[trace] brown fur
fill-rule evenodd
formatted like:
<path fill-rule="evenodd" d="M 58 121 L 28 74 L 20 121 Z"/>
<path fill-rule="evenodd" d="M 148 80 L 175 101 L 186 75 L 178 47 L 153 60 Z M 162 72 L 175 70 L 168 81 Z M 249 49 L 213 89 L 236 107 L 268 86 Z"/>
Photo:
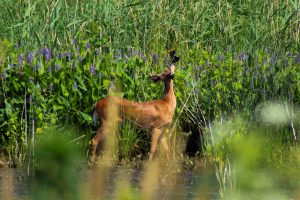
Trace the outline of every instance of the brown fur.
<path fill-rule="evenodd" d="M 92 161 L 95 158 L 97 149 L 101 147 L 104 139 L 107 134 L 109 134 L 109 127 L 106 122 L 109 121 L 108 116 L 108 112 L 112 101 L 117 107 L 119 111 L 120 121 L 125 118 L 130 120 L 141 128 L 147 130 L 151 131 L 151 148 L 149 156 L 150 161 L 152 159 L 155 153 L 158 141 L 160 140 L 161 143 L 168 156 L 169 148 L 166 140 L 166 136 L 161 136 L 166 127 L 172 122 L 173 117 L 176 106 L 176 99 L 173 88 L 173 81 L 175 66 L 171 64 L 166 71 L 158 75 L 154 75 L 150 76 L 151 80 L 156 82 L 160 80 L 164 81 L 165 87 L 164 91 L 164 95 L 162 99 L 145 102 L 138 102 L 130 101 L 120 97 L 113 96 L 109 96 L 98 101 L 95 105 L 94 112 L 99 118 L 101 122 L 101 126 L 92 140 L 92 153 L 91 151 Z"/>

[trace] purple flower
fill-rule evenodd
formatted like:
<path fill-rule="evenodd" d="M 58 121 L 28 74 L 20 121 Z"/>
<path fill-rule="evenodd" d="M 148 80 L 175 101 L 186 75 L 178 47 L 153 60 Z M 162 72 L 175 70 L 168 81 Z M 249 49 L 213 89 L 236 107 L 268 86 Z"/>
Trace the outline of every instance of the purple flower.
<path fill-rule="evenodd" d="M 23 54 L 19 54 L 18 57 L 18 66 L 21 67 L 23 66 L 23 62 L 24 58 Z"/>
<path fill-rule="evenodd" d="M 295 59 L 295 61 L 296 63 L 300 63 L 300 55 L 299 53 Z"/>
<path fill-rule="evenodd" d="M 98 74 L 98 78 L 101 79 L 102 77 L 102 73 L 100 71 Z"/>
<path fill-rule="evenodd" d="M 18 41 L 15 45 L 16 46 L 14 47 L 18 49 L 19 47 Z"/>
<path fill-rule="evenodd" d="M 84 57 L 80 57 L 78 58 L 80 63 L 86 58 Z"/>
<path fill-rule="evenodd" d="M 100 50 L 96 50 L 95 53 L 96 56 L 100 55 Z"/>
<path fill-rule="evenodd" d="M 250 74 L 250 70 L 249 66 L 246 66 L 246 71 L 249 75 Z"/>
<path fill-rule="evenodd" d="M 195 45 L 197 43 L 195 42 L 197 41 L 193 40 L 191 41 L 192 45 Z"/>
<path fill-rule="evenodd" d="M 90 67 L 90 73 L 94 75 L 95 73 L 95 67 L 96 66 L 92 65 Z"/>
<path fill-rule="evenodd" d="M 266 75 L 264 75 L 262 79 L 262 83 L 266 83 L 267 81 Z"/>
<path fill-rule="evenodd" d="M 265 62 L 264 58 L 262 58 L 262 62 L 261 65 L 264 66 Z"/>
<path fill-rule="evenodd" d="M 256 70 L 254 76 L 254 78 L 258 78 L 258 70 Z"/>
<path fill-rule="evenodd" d="M 73 89 L 76 90 L 77 90 L 77 83 L 75 81 L 73 84 Z"/>
<path fill-rule="evenodd" d="M 49 88 L 50 92 L 54 91 L 53 90 L 53 85 L 54 84 L 50 83 Z"/>
<path fill-rule="evenodd" d="M 86 43 L 85 46 L 85 50 L 89 50 L 87 49 L 91 48 L 91 44 L 90 43 Z"/>
<path fill-rule="evenodd" d="M 122 56 L 123 59 L 127 64 L 128 60 L 126 54 L 124 53 Z"/>
<path fill-rule="evenodd" d="M 129 58 L 133 57 L 134 50 L 131 48 L 130 48 L 128 53 L 128 57 L 131 57 Z"/>
<path fill-rule="evenodd" d="M 56 71 L 60 71 L 61 67 L 59 65 L 55 64 L 54 66 L 55 66 Z"/>
<path fill-rule="evenodd" d="M 236 54 L 235 52 L 232 56 L 232 59 L 235 60 L 236 58 Z"/>
<path fill-rule="evenodd" d="M 211 64 L 209 59 L 207 59 L 206 62 L 206 66 L 211 67 Z"/>
<path fill-rule="evenodd" d="M 119 62 L 120 58 L 121 52 L 120 50 L 116 50 L 115 53 L 115 61 L 118 62 Z"/>
<path fill-rule="evenodd" d="M 136 71 L 134 70 L 132 70 L 132 75 L 131 73 L 133 79 L 134 78 L 136 77 Z"/>
<path fill-rule="evenodd" d="M 289 60 L 287 59 L 285 60 L 286 64 L 285 62 L 286 67 L 289 67 Z"/>
<path fill-rule="evenodd" d="M 293 99 L 293 93 L 289 92 L 288 93 L 288 97 L 290 103 Z"/>
<path fill-rule="evenodd" d="M 4 80 L 5 79 L 7 78 L 7 74 L 6 69 L 4 69 L 3 76 Z"/>
<path fill-rule="evenodd" d="M 10 69 L 13 69 L 14 68 L 14 64 L 12 63 L 9 64 Z"/>
<path fill-rule="evenodd" d="M 75 65 L 75 63 L 74 63 L 70 65 L 70 68 L 72 71 Z"/>
<path fill-rule="evenodd" d="M 197 72 L 195 75 L 195 78 L 196 84 L 199 80 L 199 74 Z"/>
<path fill-rule="evenodd" d="M 29 52 L 28 54 L 27 52 L 27 62 L 30 66 L 32 64 L 33 56 L 33 54 Z"/>
<path fill-rule="evenodd" d="M 37 65 L 36 64 L 33 68 L 33 72 L 36 74 L 37 69 Z"/>
<path fill-rule="evenodd" d="M 75 46 L 79 43 L 78 42 L 77 38 L 74 38 L 73 43 L 74 47 Z"/>
<path fill-rule="evenodd" d="M 217 57 L 217 59 L 219 62 L 223 60 L 223 56 L 219 54 Z"/>
<path fill-rule="evenodd" d="M 34 80 L 33 77 L 30 76 L 29 79 L 30 83 L 33 83 Z"/>
<path fill-rule="evenodd" d="M 59 58 L 57 59 L 62 59 L 63 57 L 62 53 L 58 53 L 57 57 Z"/>
<path fill-rule="evenodd" d="M 271 58 L 271 61 L 270 61 L 272 65 L 276 65 L 277 59 L 276 53 L 275 55 L 274 53 Z"/>
<path fill-rule="evenodd" d="M 47 48 L 44 48 L 43 51 L 43 55 L 45 60 L 48 61 L 51 59 L 52 53 L 51 55 L 51 50 Z"/>
<path fill-rule="evenodd" d="M 292 57 L 293 56 L 292 52 L 289 52 L 288 55 L 288 57 Z"/>
<path fill-rule="evenodd" d="M 152 61 L 152 65 L 158 65 L 158 54 L 154 54 L 153 57 Z"/>
<path fill-rule="evenodd" d="M 72 57 L 72 53 L 70 52 L 65 52 L 64 54 L 66 58 L 67 62 L 69 62 L 70 61 Z"/>
<path fill-rule="evenodd" d="M 51 74 L 52 70 L 52 66 L 49 66 L 48 69 L 48 70 Z"/>

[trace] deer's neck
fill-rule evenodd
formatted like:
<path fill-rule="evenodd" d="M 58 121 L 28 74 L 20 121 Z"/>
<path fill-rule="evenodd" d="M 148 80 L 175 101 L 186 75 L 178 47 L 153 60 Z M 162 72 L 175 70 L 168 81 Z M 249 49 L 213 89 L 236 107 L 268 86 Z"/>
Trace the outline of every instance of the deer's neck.
<path fill-rule="evenodd" d="M 171 79 L 167 81 L 165 81 L 164 98 L 169 104 L 174 112 L 175 109 L 176 107 L 176 98 L 174 92 L 173 84 L 173 80 Z"/>

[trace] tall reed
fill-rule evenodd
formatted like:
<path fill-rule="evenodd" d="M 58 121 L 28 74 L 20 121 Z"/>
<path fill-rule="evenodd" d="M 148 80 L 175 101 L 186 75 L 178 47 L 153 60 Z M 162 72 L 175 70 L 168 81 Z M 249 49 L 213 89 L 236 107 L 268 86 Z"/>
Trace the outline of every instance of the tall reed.
<path fill-rule="evenodd" d="M 164 49 L 164 46 L 175 46 L 179 48 L 186 49 L 194 45 L 214 51 L 229 48 L 236 50 L 261 48 L 266 49 L 270 48 L 283 49 L 299 47 L 299 22 L 300 18 L 299 11 L 299 1 L 293 0 L 265 1 L 261 0 L 257 1 L 199 1 L 193 0 L 185 1 L 155 0 L 133 2 L 129 0 L 121 1 L 114 0 L 70 1 L 56 0 L 36 1 L 32 0 L 26 1 L 19 1 L 4 0 L 0 15 L 0 26 L 3 27 L 0 34 L 0 38 L 7 38 L 25 47 L 36 47 L 40 46 L 61 47 L 76 37 L 83 38 L 102 47 L 108 45 L 113 48 L 141 47 L 145 51 L 151 50 L 158 52 Z"/>

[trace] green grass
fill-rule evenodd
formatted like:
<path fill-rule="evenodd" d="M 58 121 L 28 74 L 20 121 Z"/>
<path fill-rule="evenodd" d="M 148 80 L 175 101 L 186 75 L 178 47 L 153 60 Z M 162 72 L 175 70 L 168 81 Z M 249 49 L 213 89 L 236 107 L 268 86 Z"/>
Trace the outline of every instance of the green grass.
<path fill-rule="evenodd" d="M 25 1 L 19 1 L 4 0 L 0 14 L 0 24 L 2 28 L 0 38 L 7 38 L 25 47 L 41 47 L 46 46 L 50 47 L 61 48 L 75 37 L 81 38 L 101 47 L 110 47 L 116 49 L 121 49 L 131 47 L 139 47 L 143 50 L 159 52 L 163 50 L 165 46 L 174 46 L 181 49 L 187 49 L 195 45 L 200 49 L 204 48 L 213 51 L 223 51 L 228 47 L 233 50 L 269 49 L 267 48 L 282 49 L 299 48 L 299 2 L 294 0 L 266 1 L 197 1 L 193 0 L 185 1 L 156 0 L 146 1 L 112 1 L 108 0 L 98 1 L 94 0 L 88 1 L 65 1 L 61 0 L 53 1 L 35 1 L 31 0 Z"/>
<path fill-rule="evenodd" d="M 182 130 L 186 131 L 193 135 L 198 134 L 204 118 L 207 126 L 200 152 L 213 162 L 220 189 L 219 193 L 222 198 L 242 198 L 248 191 L 251 197 L 270 198 L 275 194 L 283 198 L 297 198 L 299 183 L 294 177 L 299 177 L 296 169 L 291 165 L 299 166 L 298 148 L 300 84 L 299 24 L 300 24 L 299 1 L 284 0 L 274 1 L 176 1 L 166 0 L 132 1 L 90 0 L 92 1 L 40 0 L 17 1 L 5 0 L 1 3 L 0 18 L 0 152 L 6 152 L 9 160 L 21 163 L 26 160 L 34 161 L 34 151 L 37 138 L 48 135 L 49 128 L 72 126 L 72 139 L 79 149 L 86 155 L 91 135 L 94 130 L 89 113 L 92 106 L 98 99 L 106 96 L 112 83 L 120 89 L 119 95 L 134 101 L 147 101 L 160 98 L 162 93 L 162 86 L 152 83 L 147 79 L 151 72 L 159 73 L 164 69 L 166 51 L 165 46 L 175 48 L 181 60 L 176 67 L 175 88 L 177 107 L 174 123 L 170 130 L 177 130 L 169 134 L 175 159 L 181 158 L 182 146 L 177 144 L 183 137 Z M 133 160 L 144 156 L 149 149 L 149 141 L 143 132 L 141 136 L 132 126 L 125 123 L 118 132 L 118 144 L 116 148 L 116 158 L 123 160 Z M 133 192 L 130 183 L 124 181 L 125 188 L 121 187 L 114 192 L 120 195 L 139 197 L 143 192 Z M 157 176 L 146 178 L 154 185 L 157 181 Z M 153 56 L 158 54 L 158 64 L 152 64 Z M 162 173 L 154 163 L 154 170 L 148 173 Z M 31 62 L 27 61 L 30 52 L 33 56 Z M 51 49 L 52 57 L 47 59 L 49 49 Z M 106 172 L 107 169 L 101 169 L 100 174 Z M 73 44 L 75 38 L 78 44 Z M 190 161 L 187 157 L 184 162 Z M 280 190 L 275 189 L 282 186 Z"/>

